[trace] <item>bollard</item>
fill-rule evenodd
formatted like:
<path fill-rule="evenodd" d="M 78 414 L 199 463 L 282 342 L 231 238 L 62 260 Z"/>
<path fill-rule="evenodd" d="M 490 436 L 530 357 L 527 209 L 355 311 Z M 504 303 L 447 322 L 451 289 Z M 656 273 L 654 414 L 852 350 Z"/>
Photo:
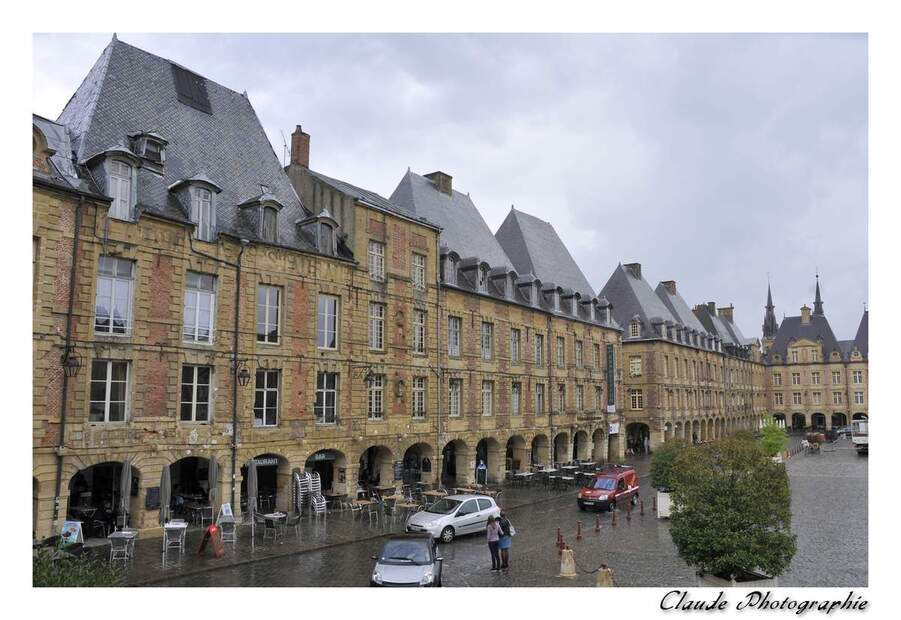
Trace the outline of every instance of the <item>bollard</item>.
<path fill-rule="evenodd" d="M 576 540 L 578 541 L 582 540 L 582 521 L 577 521 L 577 527 Z"/>
<path fill-rule="evenodd" d="M 627 521 L 631 521 L 632 507 L 631 501 L 627 506 Z"/>
<path fill-rule="evenodd" d="M 567 547 L 565 540 L 561 539 L 561 543 L 558 546 L 558 555 L 562 555 L 563 550 Z"/>
<path fill-rule="evenodd" d="M 565 548 L 567 549 L 561 550 L 561 565 L 559 577 L 571 578 L 576 577 L 574 554 L 573 550 L 568 547 Z"/>
<path fill-rule="evenodd" d="M 596 514 L 596 522 L 595 527 L 594 529 L 595 533 L 600 533 L 601 527 L 600 516 Z"/>
<path fill-rule="evenodd" d="M 657 512 L 657 503 L 656 496 L 657 495 L 653 496 L 652 504 L 652 508 L 653 512 Z"/>
<path fill-rule="evenodd" d="M 640 500 L 640 516 L 644 516 L 644 505 L 643 500 Z"/>
<path fill-rule="evenodd" d="M 562 536 L 560 528 L 558 527 L 556 531 L 556 538 L 555 545 L 559 547 L 560 547 L 562 540 Z"/>
<path fill-rule="evenodd" d="M 611 524 L 612 526 L 616 526 L 617 522 L 617 513 L 615 509 L 614 510 L 612 514 L 612 519 Z"/>

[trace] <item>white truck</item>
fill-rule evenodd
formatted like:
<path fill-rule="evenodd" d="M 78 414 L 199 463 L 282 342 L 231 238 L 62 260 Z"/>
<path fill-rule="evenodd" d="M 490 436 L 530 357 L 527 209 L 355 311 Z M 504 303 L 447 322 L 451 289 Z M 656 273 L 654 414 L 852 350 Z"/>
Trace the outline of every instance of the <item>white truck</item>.
<path fill-rule="evenodd" d="M 868 453 L 868 420 L 856 420 L 852 422 L 851 441 L 859 454 Z"/>

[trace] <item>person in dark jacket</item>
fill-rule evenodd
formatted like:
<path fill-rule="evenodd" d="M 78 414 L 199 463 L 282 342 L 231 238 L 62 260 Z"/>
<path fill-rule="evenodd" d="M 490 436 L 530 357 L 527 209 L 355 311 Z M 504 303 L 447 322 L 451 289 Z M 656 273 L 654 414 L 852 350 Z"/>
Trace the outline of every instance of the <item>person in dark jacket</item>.
<path fill-rule="evenodd" d="M 509 568 L 509 551 L 512 545 L 512 540 L 513 530 L 512 525 L 504 512 L 501 512 L 498 521 L 501 530 L 501 534 L 498 543 L 498 548 L 500 552 L 501 560 L 501 568 L 505 569 Z"/>
<path fill-rule="evenodd" d="M 498 548 L 501 530 L 497 520 L 493 516 L 489 516 L 486 531 L 487 539 L 492 561 L 492 571 L 497 571 L 501 570 L 501 563 L 498 551 Z"/>

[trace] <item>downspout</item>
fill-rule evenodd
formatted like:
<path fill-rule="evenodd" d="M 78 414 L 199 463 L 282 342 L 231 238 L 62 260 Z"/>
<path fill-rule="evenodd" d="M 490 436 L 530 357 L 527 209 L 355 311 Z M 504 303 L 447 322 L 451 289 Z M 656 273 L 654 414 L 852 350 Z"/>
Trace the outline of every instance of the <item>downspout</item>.
<path fill-rule="evenodd" d="M 437 307 L 436 333 L 437 361 L 437 375 L 438 379 L 437 394 L 436 441 L 436 454 L 442 454 L 439 458 L 435 459 L 438 471 L 436 472 L 438 485 L 439 487 L 441 483 L 441 474 L 444 467 L 443 458 L 443 454 L 441 442 L 441 423 L 442 401 L 441 395 L 444 388 L 441 359 L 442 351 L 441 331 L 442 315 L 442 304 L 441 306 L 442 286 L 440 252 L 440 234 L 436 236 L 436 255 Z"/>
<path fill-rule="evenodd" d="M 549 422 L 549 459 L 550 467 L 554 468 L 556 452 L 555 429 L 554 420 L 557 397 L 556 387 L 554 381 L 553 369 L 555 364 L 553 357 L 553 347 L 552 343 L 555 339 L 552 333 L 552 319 L 549 313 L 546 316 L 547 336 L 546 340 L 547 352 L 548 376 L 548 388 L 546 396 L 548 400 Z"/>
<path fill-rule="evenodd" d="M 80 240 L 80 231 L 82 220 L 82 211 L 84 203 L 84 197 L 79 195 L 79 200 L 76 206 L 72 252 L 72 258 L 70 267 L 68 300 L 67 305 L 65 340 L 64 349 L 64 354 L 70 350 L 72 331 L 72 323 L 76 277 L 77 271 L 76 267 Z M 64 371 L 63 375 L 62 392 L 60 407 L 60 424 L 56 455 L 57 466 L 56 473 L 53 517 L 54 527 L 59 515 L 63 462 L 63 450 L 65 439 L 67 411 L 68 376 Z"/>

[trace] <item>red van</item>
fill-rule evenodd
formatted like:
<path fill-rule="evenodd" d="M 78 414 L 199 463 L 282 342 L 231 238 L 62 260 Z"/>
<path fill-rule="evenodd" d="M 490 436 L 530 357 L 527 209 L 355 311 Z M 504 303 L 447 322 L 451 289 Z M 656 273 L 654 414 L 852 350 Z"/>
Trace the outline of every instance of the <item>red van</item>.
<path fill-rule="evenodd" d="M 633 466 L 624 465 L 613 465 L 605 468 L 597 473 L 588 486 L 580 489 L 577 500 L 580 511 L 589 508 L 606 509 L 611 511 L 615 510 L 617 504 L 623 505 L 628 501 L 634 505 L 638 502 L 639 494 L 639 478 Z"/>

